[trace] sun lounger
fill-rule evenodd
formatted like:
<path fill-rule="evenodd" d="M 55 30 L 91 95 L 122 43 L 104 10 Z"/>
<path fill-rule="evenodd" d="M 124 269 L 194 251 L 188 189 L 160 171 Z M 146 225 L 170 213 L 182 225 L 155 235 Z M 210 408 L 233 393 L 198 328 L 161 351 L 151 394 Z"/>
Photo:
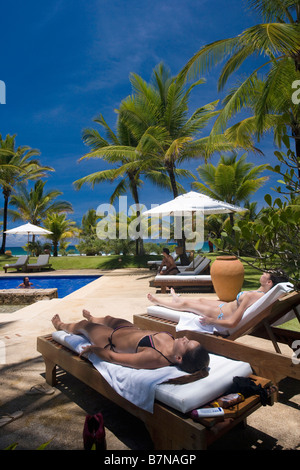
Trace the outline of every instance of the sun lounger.
<path fill-rule="evenodd" d="M 209 349 L 212 359 L 211 369 L 214 369 L 211 376 L 194 383 L 178 386 L 167 384 L 162 384 L 155 387 L 155 400 L 153 404 L 153 409 L 149 411 L 132 402 L 116 391 L 114 372 L 115 367 L 120 368 L 121 366 L 105 363 L 108 368 L 107 375 L 100 365 L 78 356 L 77 344 L 74 348 L 74 343 L 66 345 L 67 337 L 55 334 L 37 338 L 37 348 L 44 358 L 46 369 L 46 380 L 49 385 L 54 386 L 56 381 L 56 366 L 60 367 L 126 410 L 143 421 L 153 441 L 155 449 L 170 450 L 182 449 L 189 450 L 197 450 L 206 449 L 208 445 L 220 437 L 227 431 L 239 423 L 262 405 L 258 394 L 248 398 L 241 404 L 237 405 L 230 415 L 222 424 L 222 429 L 219 429 L 217 420 L 207 419 L 197 423 L 191 419 L 189 411 L 200 402 L 199 406 L 223 394 L 234 375 L 255 377 L 256 383 L 263 387 L 270 384 L 269 379 L 253 376 L 254 372 L 250 359 L 257 356 L 257 351 L 247 346 L 235 344 L 233 348 L 231 342 L 227 342 L 221 354 L 217 347 L 215 352 L 213 347 Z M 131 369 L 123 368 L 129 379 L 132 379 L 132 373 L 141 373 L 144 381 L 144 372 Z M 204 384 L 207 379 L 204 395 L 195 402 L 200 394 L 199 385 Z M 120 380 L 122 384 L 124 377 L 124 371 Z M 226 378 L 225 383 L 220 378 L 221 376 Z M 211 392 L 212 383 L 214 388 L 213 394 Z M 216 372 L 215 380 L 211 379 Z M 111 385 L 110 381 L 114 381 L 114 386 Z M 149 388 L 145 383 L 144 389 Z M 147 371 L 152 375 L 154 371 Z M 272 397 L 269 404 L 273 404 Z M 110 366 L 115 366 L 112 370 Z"/>
<path fill-rule="evenodd" d="M 181 272 L 176 275 L 156 275 L 154 280 L 150 281 L 150 286 L 159 287 L 161 288 L 161 293 L 165 293 L 167 288 L 174 287 L 174 288 L 179 287 L 189 288 L 192 287 L 200 287 L 207 286 L 213 289 L 213 285 L 210 274 L 202 274 L 209 270 L 209 266 L 211 261 L 207 258 L 203 258 L 199 263 L 194 270 L 186 268 Z"/>
<path fill-rule="evenodd" d="M 299 307 L 300 303 L 300 293 L 291 290 L 291 285 L 287 283 L 282 283 L 273 287 L 269 292 L 247 309 L 241 321 L 236 327 L 231 329 L 217 328 L 211 325 L 203 326 L 199 320 L 199 316 L 188 312 L 182 312 L 158 306 L 148 306 L 146 314 L 136 315 L 133 320 L 138 327 L 162 331 L 168 326 L 172 334 L 183 332 L 187 335 L 192 332 L 200 342 L 207 341 L 211 338 L 220 339 L 223 337 L 232 342 L 244 335 L 249 334 L 266 337 L 272 341 L 276 352 L 282 358 L 285 365 L 281 371 L 278 370 L 278 365 L 275 360 L 272 366 L 274 374 L 280 376 L 286 374 L 281 377 L 295 377 L 300 379 L 300 365 L 293 367 L 292 360 L 292 349 L 290 356 L 285 356 L 281 353 L 278 342 L 282 341 L 290 345 L 296 340 L 300 340 L 300 332 L 287 330 L 278 327 L 279 324 L 283 324 L 294 316 L 296 316 L 300 323 Z M 265 329 L 266 334 L 262 335 L 262 328 Z M 294 371 L 297 370 L 296 377 Z"/>
<path fill-rule="evenodd" d="M 12 264 L 8 264 L 3 267 L 3 268 L 6 274 L 7 272 L 7 270 L 11 268 L 15 269 L 18 271 L 24 271 L 26 267 L 29 257 L 28 255 L 21 255 L 16 262 Z"/>
<path fill-rule="evenodd" d="M 50 268 L 51 266 L 51 264 L 49 262 L 50 255 L 46 254 L 47 255 L 39 255 L 37 260 L 36 263 L 29 264 L 28 263 L 26 267 L 27 271 L 31 271 L 32 270 L 37 271 L 41 271 L 43 267 L 44 268 Z"/>
<path fill-rule="evenodd" d="M 153 281 L 150 281 L 150 286 L 160 287 L 161 293 L 165 293 L 167 288 L 171 288 L 172 287 L 177 288 L 179 287 L 185 289 L 204 287 L 209 287 L 212 291 L 213 285 L 210 275 L 199 275 L 175 276 L 171 276 L 165 275 L 167 276 L 161 276 Z"/>

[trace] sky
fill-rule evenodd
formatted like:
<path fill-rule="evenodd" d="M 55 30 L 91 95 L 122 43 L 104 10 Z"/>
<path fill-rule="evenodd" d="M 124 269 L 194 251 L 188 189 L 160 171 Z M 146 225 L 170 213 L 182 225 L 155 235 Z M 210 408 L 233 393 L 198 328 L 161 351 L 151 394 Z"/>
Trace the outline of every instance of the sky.
<path fill-rule="evenodd" d="M 86 175 L 109 167 L 99 159 L 78 161 L 90 149 L 82 143 L 82 130 L 88 127 L 101 128 L 92 121 L 101 112 L 111 128 L 115 128 L 116 118 L 115 110 L 123 99 L 131 94 L 130 73 L 136 73 L 148 81 L 155 66 L 163 61 L 175 76 L 193 55 L 204 45 L 219 39 L 235 36 L 251 25 L 258 24 L 260 20 L 243 0 L 96 0 L 48 0 L 44 2 L 37 0 L 12 0 L 1 4 L 1 50 L 0 79 L 6 84 L 6 103 L 0 105 L 0 133 L 3 137 L 16 134 L 16 146 L 28 146 L 40 151 L 40 162 L 56 169 L 47 178 L 46 190 L 57 189 L 63 193 L 60 199 L 70 201 L 75 212 L 69 217 L 80 224 L 83 214 L 108 201 L 116 184 L 109 183 L 98 185 L 93 189 L 87 185 L 77 192 L 72 182 Z M 197 107 L 222 97 L 217 90 L 217 72 L 213 71 L 206 78 L 205 84 L 195 88 L 191 96 L 191 105 Z M 140 193 L 140 200 L 149 210 L 152 204 L 159 204 L 172 199 L 172 194 L 146 183 Z M 264 153 L 264 157 L 249 153 L 248 160 L 255 164 L 275 162 L 272 138 L 268 136 L 258 146 Z M 263 188 L 250 199 L 262 203 L 264 194 L 277 182 L 272 173 L 264 173 L 271 178 Z M 194 172 L 203 161 L 198 159 L 191 164 Z M 9 222 L 8 229 L 20 224 Z M 183 183 L 187 192 L 191 189 L 188 183 Z M 134 202 L 128 197 L 128 206 Z M 211 161 L 217 164 L 218 156 Z M 204 130 L 202 136 L 208 135 L 208 131 Z"/>

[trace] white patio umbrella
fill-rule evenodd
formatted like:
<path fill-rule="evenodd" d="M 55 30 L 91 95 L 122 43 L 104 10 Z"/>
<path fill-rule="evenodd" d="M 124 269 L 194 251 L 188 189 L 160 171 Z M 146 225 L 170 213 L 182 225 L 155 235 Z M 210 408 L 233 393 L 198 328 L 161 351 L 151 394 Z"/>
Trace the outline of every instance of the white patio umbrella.
<path fill-rule="evenodd" d="M 157 215 L 181 215 L 185 212 L 202 212 L 206 215 L 213 214 L 220 214 L 237 212 L 241 212 L 247 210 L 223 201 L 216 200 L 206 195 L 192 191 L 181 195 L 170 201 L 142 213 L 144 216 Z"/>
<path fill-rule="evenodd" d="M 43 235 L 52 234 L 52 232 L 41 227 L 31 224 L 32 223 L 28 223 L 12 229 L 10 229 L 5 231 L 6 234 L 25 235 L 27 235 L 28 239 L 28 243 L 29 241 L 29 236 L 32 235 Z"/>
<path fill-rule="evenodd" d="M 143 216 L 177 216 L 192 215 L 196 213 L 200 213 L 204 215 L 220 214 L 240 212 L 248 210 L 222 201 L 216 200 L 204 194 L 203 194 L 192 191 L 191 192 L 185 193 L 168 202 L 162 204 L 147 211 L 143 212 Z"/>

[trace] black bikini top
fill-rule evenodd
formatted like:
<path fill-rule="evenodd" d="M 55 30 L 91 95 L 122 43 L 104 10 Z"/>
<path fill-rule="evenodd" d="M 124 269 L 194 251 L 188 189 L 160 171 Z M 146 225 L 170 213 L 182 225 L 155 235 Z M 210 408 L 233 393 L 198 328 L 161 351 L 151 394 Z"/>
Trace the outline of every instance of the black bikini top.
<path fill-rule="evenodd" d="M 138 347 L 149 347 L 155 350 L 160 354 L 172 365 L 174 365 L 164 354 L 155 347 L 153 340 L 153 336 L 160 333 L 158 332 L 151 335 L 147 335 L 142 338 L 139 342 L 137 346 L 136 351 L 137 352 Z M 108 339 L 108 344 L 103 348 L 105 349 L 110 348 L 110 350 L 115 351 L 115 346 L 112 341 L 113 335 L 116 331 L 122 328 L 131 328 L 132 326 L 125 325 L 121 325 L 121 326 L 115 328 Z M 168 332 L 160 332 L 162 333 L 166 333 L 174 339 L 174 337 Z"/>
<path fill-rule="evenodd" d="M 155 347 L 153 340 L 153 336 L 154 336 L 159 333 L 155 333 L 152 335 L 147 335 L 142 338 L 141 339 L 138 344 L 136 349 L 136 353 L 139 346 L 140 347 L 149 347 L 155 350 L 159 353 L 172 365 L 174 365 L 162 352 Z M 174 338 L 171 334 L 167 332 L 162 332 L 169 334 L 174 340 Z"/>

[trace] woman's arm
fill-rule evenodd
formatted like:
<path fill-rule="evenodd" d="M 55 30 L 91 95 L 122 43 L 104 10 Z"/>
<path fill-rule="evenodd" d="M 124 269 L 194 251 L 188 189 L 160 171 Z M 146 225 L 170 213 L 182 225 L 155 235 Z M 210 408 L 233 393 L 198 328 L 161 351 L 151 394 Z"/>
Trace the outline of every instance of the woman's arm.
<path fill-rule="evenodd" d="M 80 356 L 90 352 L 95 354 L 103 360 L 107 362 L 137 369 L 154 369 L 166 366 L 166 365 L 156 353 L 151 349 L 146 349 L 143 351 L 136 353 L 117 353 L 108 349 L 101 348 L 93 345 L 91 345 L 84 348 L 80 354 Z"/>

